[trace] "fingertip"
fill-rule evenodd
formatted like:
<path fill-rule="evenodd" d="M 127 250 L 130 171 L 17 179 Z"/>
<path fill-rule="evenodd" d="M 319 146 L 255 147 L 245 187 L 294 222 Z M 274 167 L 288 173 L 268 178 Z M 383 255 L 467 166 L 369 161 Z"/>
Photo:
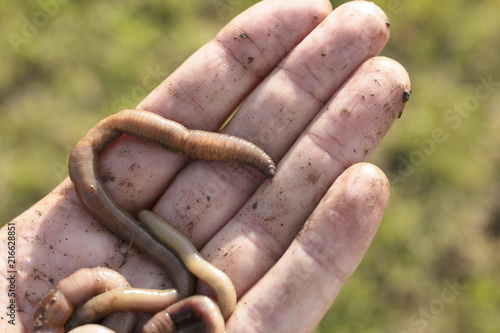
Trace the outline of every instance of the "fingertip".
<path fill-rule="evenodd" d="M 371 40 L 380 39 L 382 45 L 386 43 L 390 34 L 390 26 L 388 18 L 384 11 L 379 6 L 373 2 L 367 1 L 349 1 L 337 7 L 334 11 L 339 11 L 347 18 L 345 22 L 346 25 L 354 24 L 356 26 L 362 26 L 362 34 L 366 35 L 365 40 Z"/>
<path fill-rule="evenodd" d="M 387 72 L 390 73 L 392 78 L 396 81 L 400 83 L 403 87 L 409 91 L 411 91 L 411 84 L 409 75 L 406 69 L 397 61 L 393 59 L 382 56 L 377 57 L 380 64 L 384 66 Z"/>
<path fill-rule="evenodd" d="M 371 163 L 361 162 L 353 165 L 344 171 L 339 180 L 345 182 L 345 186 L 347 190 L 345 196 L 354 196 L 345 200 L 353 202 L 363 198 L 367 205 L 379 206 L 384 211 L 388 202 L 390 194 L 390 185 L 387 177 L 381 169 Z"/>
<path fill-rule="evenodd" d="M 352 166 L 354 169 L 358 169 L 360 173 L 368 177 L 370 177 L 374 180 L 379 181 L 382 186 L 388 186 L 389 182 L 385 174 L 380 168 L 373 164 L 366 162 L 362 162 L 356 164 Z"/>
<path fill-rule="evenodd" d="M 394 120 L 401 117 L 403 111 L 409 99 L 412 92 L 410 76 L 406 69 L 398 62 L 393 59 L 383 56 L 376 56 L 365 61 L 357 71 L 370 71 L 379 85 L 382 83 L 387 94 L 384 99 L 391 102 L 387 111 L 390 111 L 391 116 Z"/>

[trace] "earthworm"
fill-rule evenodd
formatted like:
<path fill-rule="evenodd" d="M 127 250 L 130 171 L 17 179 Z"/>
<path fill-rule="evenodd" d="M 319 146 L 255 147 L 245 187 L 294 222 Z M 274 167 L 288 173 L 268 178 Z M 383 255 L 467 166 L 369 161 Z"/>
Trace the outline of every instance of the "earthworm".
<path fill-rule="evenodd" d="M 159 290 L 132 288 L 128 287 L 126 288 L 109 290 L 94 297 L 78 308 L 68 321 L 66 325 L 66 329 L 72 329 L 80 325 L 91 323 L 115 311 L 130 311 L 155 312 L 160 311 L 179 300 L 177 289 Z"/>
<path fill-rule="evenodd" d="M 166 309 L 154 315 L 142 328 L 141 333 L 148 333 L 163 332 L 167 333 L 174 332 L 187 320 L 194 318 L 201 319 L 201 331 L 208 333 L 222 333 L 225 329 L 225 323 L 218 306 L 208 297 L 199 295 L 195 295 L 187 298 L 170 306 Z M 198 323 L 193 324 L 198 326 Z"/>
<path fill-rule="evenodd" d="M 190 241 L 182 234 L 157 215 L 147 210 L 143 210 L 139 212 L 139 220 L 146 225 L 151 232 L 159 239 L 173 249 L 174 249 L 189 270 L 198 278 L 209 285 L 214 291 L 216 295 L 218 304 L 224 319 L 229 318 L 235 308 L 237 296 L 234 287 L 229 277 L 223 272 L 205 260 Z"/>
<path fill-rule="evenodd" d="M 236 161 L 254 167 L 269 178 L 273 177 L 276 169 L 273 161 L 265 152 L 253 144 L 245 140 L 224 134 L 207 132 L 196 130 L 189 130 L 179 123 L 164 118 L 151 112 L 136 110 L 123 110 L 101 121 L 76 145 L 71 154 L 69 164 L 69 175 L 75 187 L 76 193 L 83 205 L 105 226 L 116 235 L 126 242 L 131 244 L 138 250 L 152 259 L 167 271 L 182 298 L 193 293 L 194 287 L 194 279 L 184 268 L 174 255 L 145 231 L 134 217 L 119 206 L 111 196 L 98 176 L 97 169 L 98 156 L 108 145 L 123 134 L 135 136 L 160 145 L 172 151 L 181 153 L 194 158 L 201 158 L 219 161 Z"/>
<path fill-rule="evenodd" d="M 59 282 L 49 293 L 39 306 L 35 315 L 35 321 L 31 331 L 34 332 L 45 332 L 49 331 L 58 332 L 65 332 L 64 326 L 73 311 L 73 308 L 90 297 L 108 290 L 113 290 L 130 286 L 125 278 L 120 274 L 108 268 L 99 267 L 91 269 L 87 268 L 81 269 Z"/>

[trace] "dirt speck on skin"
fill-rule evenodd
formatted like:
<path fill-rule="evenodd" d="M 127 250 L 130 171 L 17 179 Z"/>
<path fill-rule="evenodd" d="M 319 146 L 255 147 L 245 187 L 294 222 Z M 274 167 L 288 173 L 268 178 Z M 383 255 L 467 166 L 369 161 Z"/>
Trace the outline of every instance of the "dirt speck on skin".
<path fill-rule="evenodd" d="M 105 169 L 100 175 L 101 180 L 105 183 L 112 182 L 114 182 L 116 179 L 116 177 L 115 177 L 110 169 Z"/>
<path fill-rule="evenodd" d="M 345 117 L 349 117 L 352 111 L 353 110 L 346 109 L 348 108 L 343 108 L 341 112 L 341 115 Z"/>
<path fill-rule="evenodd" d="M 129 170 L 132 171 L 133 171 L 137 168 L 141 168 L 141 166 L 134 162 L 134 163 L 129 166 Z"/>
<path fill-rule="evenodd" d="M 192 236 L 194 232 L 194 226 L 195 226 L 193 222 L 191 221 L 192 222 L 188 222 L 186 226 L 188 230 L 189 235 Z"/>
<path fill-rule="evenodd" d="M 130 198 L 134 198 L 142 193 L 140 192 L 142 191 L 138 191 L 134 183 L 128 179 L 124 179 L 118 184 L 120 185 L 123 192 L 124 193 Z"/>
<path fill-rule="evenodd" d="M 308 173 L 306 179 L 308 183 L 313 184 L 313 185 L 317 183 L 320 178 L 320 174 L 319 172 L 311 171 L 312 172 Z"/>

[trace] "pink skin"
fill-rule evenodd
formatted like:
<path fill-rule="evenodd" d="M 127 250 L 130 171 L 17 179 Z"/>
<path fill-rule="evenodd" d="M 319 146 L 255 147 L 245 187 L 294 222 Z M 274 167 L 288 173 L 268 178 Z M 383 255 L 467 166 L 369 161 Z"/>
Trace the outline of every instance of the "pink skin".
<path fill-rule="evenodd" d="M 145 99 L 137 108 L 155 112 L 193 128 L 215 131 L 243 98 L 249 95 L 242 107 L 223 131 L 255 142 L 279 162 L 277 175 L 271 181 L 243 165 L 196 161 L 186 164 L 188 159 L 134 138 L 121 138 L 100 157 L 100 172 L 113 196 L 132 213 L 154 206 L 153 211 L 169 221 L 189 238 L 207 259 L 226 272 L 234 282 L 239 298 L 246 292 L 227 324 L 227 332 L 256 328 L 263 331 L 308 332 L 317 324 L 367 250 L 381 220 L 389 195 L 387 179 L 376 167 L 360 163 L 372 153 L 404 107 L 403 92 L 411 89 L 407 72 L 393 60 L 375 57 L 384 46 L 389 34 L 386 18 L 379 8 L 368 2 L 352 2 L 341 6 L 327 17 L 331 10 L 329 2 L 321 0 L 269 0 L 257 4 L 233 20 L 214 40 L 200 49 Z M 75 196 L 71 182 L 67 179 L 37 204 L 16 218 L 17 246 L 16 305 L 24 311 L 16 313 L 16 327 L 0 320 L 0 331 L 23 332 L 32 322 L 36 306 L 57 282 L 81 268 L 107 265 L 123 274 L 134 288 L 170 287 L 171 283 L 160 268 L 117 239 L 88 214 Z M 6 277 L 0 277 L 0 293 L 7 294 Z M 3 228 L 0 235 L 2 247 L 6 248 L 7 230 Z M 0 273 L 6 274 L 7 258 L 1 258 Z M 6 307 L 8 299 L 2 297 L 0 306 Z M 208 289 L 201 285 L 198 292 L 209 293 Z M 306 309 L 309 316 L 299 315 Z"/>

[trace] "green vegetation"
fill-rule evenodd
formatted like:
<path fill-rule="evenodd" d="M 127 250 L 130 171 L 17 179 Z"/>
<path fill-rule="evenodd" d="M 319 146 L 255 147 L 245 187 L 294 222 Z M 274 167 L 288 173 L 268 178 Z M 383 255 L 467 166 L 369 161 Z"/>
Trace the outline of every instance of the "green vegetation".
<path fill-rule="evenodd" d="M 339 296 L 332 308 L 315 332 L 413 333 L 418 332 L 496 332 L 500 326 L 499 308 L 500 192 L 500 113 L 495 110 L 500 101 L 500 84 L 484 85 L 486 81 L 500 82 L 500 70 L 497 65 L 500 43 L 500 24 L 496 18 L 500 6 L 498 1 L 433 1 L 388 0 L 375 2 L 388 14 L 391 24 L 391 38 L 383 54 L 397 60 L 406 67 L 411 76 L 413 93 L 402 116 L 370 160 L 387 172 L 392 185 L 391 201 L 379 231 L 365 259 Z M 0 122 L 0 225 L 6 223 L 45 195 L 67 176 L 66 165 L 70 149 L 84 133 L 100 119 L 126 107 L 133 107 L 163 78 L 199 47 L 212 38 L 223 25 L 253 2 L 245 0 L 173 1 L 86 1 L 48 1 L 0 2 Z M 13 40 L 12 34 L 25 37 Z"/>

